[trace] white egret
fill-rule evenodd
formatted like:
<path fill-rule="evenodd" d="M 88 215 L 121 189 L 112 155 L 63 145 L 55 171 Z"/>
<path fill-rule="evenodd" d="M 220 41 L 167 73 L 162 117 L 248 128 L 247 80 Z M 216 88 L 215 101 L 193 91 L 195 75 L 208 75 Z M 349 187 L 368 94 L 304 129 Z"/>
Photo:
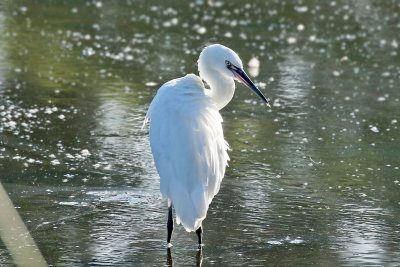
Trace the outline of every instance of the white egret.
<path fill-rule="evenodd" d="M 223 136 L 222 119 L 219 110 L 228 104 L 233 97 L 235 88 L 234 80 L 237 80 L 253 90 L 269 106 L 267 99 L 256 87 L 243 70 L 242 61 L 234 51 L 220 44 L 215 44 L 206 47 L 201 53 L 198 61 L 199 77 L 193 74 L 189 74 L 184 77 L 172 80 L 166 83 L 159 89 L 150 106 L 146 116 L 145 122 L 150 119 L 150 143 L 156 167 L 160 177 L 160 191 L 168 200 L 167 244 L 169 248 L 173 229 L 172 205 L 175 210 L 177 223 L 182 225 L 188 232 L 195 231 L 198 237 L 199 246 L 202 246 L 202 222 L 205 218 L 210 203 L 219 190 L 229 158 L 227 152 L 229 147 Z M 202 80 L 206 82 L 210 88 L 206 89 Z"/>

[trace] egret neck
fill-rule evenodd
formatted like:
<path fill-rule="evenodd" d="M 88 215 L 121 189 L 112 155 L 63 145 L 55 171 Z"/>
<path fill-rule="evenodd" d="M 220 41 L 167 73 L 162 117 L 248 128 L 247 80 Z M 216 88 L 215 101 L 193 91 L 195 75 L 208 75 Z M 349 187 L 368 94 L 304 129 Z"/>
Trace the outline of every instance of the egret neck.
<path fill-rule="evenodd" d="M 202 77 L 201 73 L 200 75 L 202 79 L 206 81 L 206 83 L 210 85 L 210 89 L 205 92 L 216 104 L 219 111 L 228 104 L 232 99 L 234 94 L 235 88 L 235 83 L 233 79 L 224 75 L 222 75 L 218 72 L 208 72 L 206 77 Z"/>

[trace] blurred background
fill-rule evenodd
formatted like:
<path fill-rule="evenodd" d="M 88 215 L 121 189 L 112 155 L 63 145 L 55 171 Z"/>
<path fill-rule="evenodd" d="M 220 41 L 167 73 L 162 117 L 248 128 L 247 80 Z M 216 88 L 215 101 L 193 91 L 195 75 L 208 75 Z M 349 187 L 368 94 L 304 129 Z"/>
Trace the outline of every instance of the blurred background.
<path fill-rule="evenodd" d="M 304 266 L 397 265 L 400 261 L 400 92 L 400 57 L 399 53 L 400 2 L 396 0 L 378 1 L 371 0 L 223 1 L 100 1 L 2 0 L 0 7 L 0 179 L 48 263 L 55 266 L 126 266 L 136 264 L 148 266 L 176 265 L 255 266 L 269 265 Z M 235 50 L 243 60 L 247 72 L 272 103 L 270 110 L 248 89 L 238 84 L 233 101 L 223 111 L 225 137 L 231 147 L 229 167 L 219 193 L 213 200 L 203 225 L 205 232 L 203 254 L 198 259 L 195 233 L 186 233 L 181 226 L 175 227 L 171 257 L 167 257 L 166 238 L 167 203 L 159 194 L 159 178 L 155 169 L 149 145 L 148 128 L 141 129 L 147 109 L 158 88 L 166 81 L 197 71 L 197 57 L 203 47 L 212 43 L 221 43 Z M 0 238 L 0 266 L 14 266 L 12 258 Z"/>

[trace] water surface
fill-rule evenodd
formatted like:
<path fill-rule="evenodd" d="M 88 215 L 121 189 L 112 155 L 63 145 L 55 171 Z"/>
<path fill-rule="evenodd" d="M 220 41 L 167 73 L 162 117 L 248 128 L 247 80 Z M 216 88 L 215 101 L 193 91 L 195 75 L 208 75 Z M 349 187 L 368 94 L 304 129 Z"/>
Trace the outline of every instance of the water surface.
<path fill-rule="evenodd" d="M 49 264 L 57 266 L 127 266 L 141 264 L 146 266 L 183 265 L 311 266 L 398 265 L 400 261 L 400 159 L 399 28 L 400 4 L 396 1 L 253 1 L 246 3 L 242 1 L 66 1 L 7 1 L 0 3 L 0 169 L 0 179 Z M 254 56 L 261 62 L 258 69 L 248 70 L 255 82 L 271 101 L 273 109 L 268 109 L 250 90 L 238 84 L 234 100 L 223 111 L 225 136 L 231 147 L 229 167 L 219 193 L 214 199 L 204 222 L 204 247 L 201 256 L 197 251 L 195 233 L 187 234 L 181 226 L 174 228 L 173 247 L 169 256 L 165 247 L 167 207 L 159 192 L 159 179 L 152 160 L 147 129 L 141 129 L 146 110 L 157 90 L 165 81 L 197 71 L 197 55 L 205 45 L 216 42 L 224 44 L 238 52 L 246 65 Z M 4 244 L 0 242 L 0 265 L 13 267 L 13 262 Z"/>

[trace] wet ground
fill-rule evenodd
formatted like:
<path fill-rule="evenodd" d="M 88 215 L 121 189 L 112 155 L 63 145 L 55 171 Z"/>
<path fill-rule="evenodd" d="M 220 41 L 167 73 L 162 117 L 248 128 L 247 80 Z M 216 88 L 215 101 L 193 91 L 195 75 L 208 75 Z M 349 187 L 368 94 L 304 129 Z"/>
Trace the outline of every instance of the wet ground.
<path fill-rule="evenodd" d="M 323 266 L 398 265 L 400 261 L 400 80 L 399 29 L 400 3 L 396 1 L 250 1 L 195 1 L 191 3 L 183 1 L 7 1 L 0 2 L 0 164 L 0 179 L 48 263 L 57 266 L 129 266 L 137 263 L 146 266 L 174 265 Z M 254 57 L 261 63 L 258 68 L 245 68 L 272 103 L 272 109 L 268 109 L 250 90 L 238 84 L 234 100 L 223 111 L 225 137 L 231 146 L 229 167 L 219 193 L 214 199 L 204 222 L 205 246 L 201 254 L 197 250 L 195 233 L 187 234 L 181 226 L 175 228 L 170 256 L 165 246 L 167 211 L 167 203 L 159 194 L 159 179 L 152 160 L 147 129 L 141 129 L 146 110 L 157 90 L 165 81 L 197 71 L 197 55 L 205 45 L 216 42 L 227 45 L 239 53 L 246 65 Z M 13 266 L 13 261 L 4 244 L 0 242 L 0 266 Z"/>

